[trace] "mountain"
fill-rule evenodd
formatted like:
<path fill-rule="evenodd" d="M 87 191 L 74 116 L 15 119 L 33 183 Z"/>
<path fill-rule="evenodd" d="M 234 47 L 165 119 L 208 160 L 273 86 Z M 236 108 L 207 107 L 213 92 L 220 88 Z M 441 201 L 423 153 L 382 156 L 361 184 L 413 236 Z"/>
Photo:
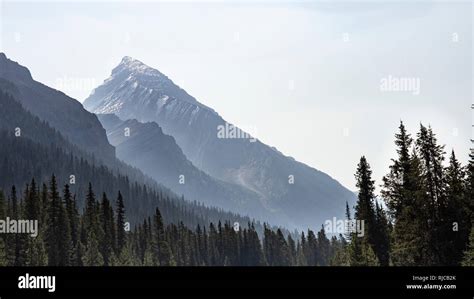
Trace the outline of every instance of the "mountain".
<path fill-rule="evenodd" d="M 290 225 L 302 228 L 320 226 L 324 221 L 333 217 L 342 217 L 346 200 L 351 205 L 356 201 L 354 194 L 328 175 L 282 154 L 277 150 L 256 140 L 248 138 L 220 138 L 219 132 L 230 125 L 213 110 L 199 102 L 158 70 L 149 67 L 136 59 L 124 57 L 118 66 L 112 70 L 112 75 L 85 100 L 84 105 L 89 111 L 96 113 L 113 113 L 123 119 L 136 119 L 141 122 L 156 121 L 165 133 L 173 136 L 187 158 L 197 167 L 212 176 L 233 184 L 237 184 L 258 194 L 260 201 L 267 211 L 275 216 L 274 221 L 281 221 L 280 215 L 285 215 L 284 219 L 290 219 Z M 245 133 L 235 126 L 233 136 L 231 132 L 223 137 L 234 137 L 243 136 L 234 132 Z"/>
<path fill-rule="evenodd" d="M 189 200 L 195 200 L 200 202 L 254 217 L 263 220 L 271 220 L 264 207 L 259 202 L 257 194 L 242 187 L 215 179 L 197 168 L 187 159 L 173 137 L 165 134 L 156 122 L 141 123 L 134 119 L 124 121 L 112 114 L 97 114 L 98 118 L 107 132 L 108 141 L 116 148 L 117 157 L 129 164 L 140 169 L 146 174 L 178 194 L 182 194 Z"/>
<path fill-rule="evenodd" d="M 0 79 L 4 79 L 2 84 L 5 89 L 13 93 L 18 101 L 22 103 L 23 107 L 41 119 L 47 121 L 52 127 L 56 129 L 65 137 L 82 149 L 105 161 L 110 161 L 114 159 L 115 155 L 114 148 L 108 143 L 105 131 L 102 127 L 96 116 L 84 109 L 82 105 L 76 100 L 67 96 L 63 93 L 40 83 L 33 79 L 29 70 L 25 67 L 7 58 L 4 53 L 0 53 Z M 5 82 L 14 83 L 14 87 L 10 84 Z"/>
<path fill-rule="evenodd" d="M 115 157 L 115 148 L 109 144 L 105 130 L 95 115 L 85 110 L 80 103 L 58 91 L 33 80 L 28 69 L 10 60 L 2 53 L 0 57 L 0 125 L 0 189 L 7 190 L 13 185 L 22 186 L 30 182 L 33 177 L 40 182 L 48 181 L 54 172 L 60 186 L 70 182 L 70 176 L 75 175 L 75 184 L 71 185 L 71 190 L 76 194 L 79 207 L 82 207 L 89 181 L 93 184 L 98 196 L 103 192 L 114 194 L 121 190 L 127 205 L 127 217 L 134 224 L 152 215 L 157 206 L 166 213 L 167 222 L 179 223 L 181 221 L 190 226 L 212 222 L 237 221 L 244 224 L 254 221 L 250 218 L 209 206 L 205 206 L 201 203 L 187 201 L 170 190 L 144 174 L 138 169 L 124 163 Z M 263 231 L 263 226 L 257 221 L 256 226 L 259 231 Z M 15 135 L 17 128 L 21 129 L 21 134 Z"/>
<path fill-rule="evenodd" d="M 45 121 L 27 111 L 13 95 L 17 90 L 14 83 L 0 79 L 0 191 L 5 191 L 5 196 L 9 196 L 12 185 L 22 188 L 34 178 L 38 182 L 48 182 L 53 173 L 56 177 L 57 183 L 60 189 L 66 184 L 70 184 L 70 189 L 75 196 L 80 211 L 84 205 L 89 182 L 91 182 L 96 193 L 97 200 L 101 199 L 103 192 L 115 197 L 120 190 L 125 203 L 127 219 L 132 225 L 140 224 L 145 219 L 153 214 L 157 206 L 162 211 L 164 222 L 178 224 L 182 222 L 189 227 L 206 226 L 211 222 L 215 223 L 228 221 L 232 223 L 238 222 L 245 226 L 255 220 L 213 207 L 207 207 L 199 203 L 185 200 L 160 185 L 148 183 L 144 178 L 139 176 L 132 170 L 122 167 L 122 174 L 102 164 L 97 164 L 89 154 L 71 143 Z M 255 224 L 256 230 L 263 233 L 263 226 L 258 220 Z M 16 135 L 15 128 L 21 128 L 21 136 Z M 70 180 L 70 174 L 76 177 L 73 185 Z M 17 188 L 17 194 L 22 194 L 24 190 Z M 114 201 L 116 198 L 108 198 Z"/>

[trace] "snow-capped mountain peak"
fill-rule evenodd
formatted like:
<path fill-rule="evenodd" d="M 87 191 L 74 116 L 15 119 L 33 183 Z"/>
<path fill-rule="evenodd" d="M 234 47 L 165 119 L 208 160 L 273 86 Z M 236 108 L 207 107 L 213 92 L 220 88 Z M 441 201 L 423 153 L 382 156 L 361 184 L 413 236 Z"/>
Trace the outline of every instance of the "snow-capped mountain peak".
<path fill-rule="evenodd" d="M 346 201 L 352 204 L 355 200 L 354 194 L 326 174 L 285 156 L 275 149 L 260 142 L 251 142 L 246 138 L 221 138 L 218 134 L 218 129 L 228 123 L 210 108 L 203 105 L 161 73 L 129 57 L 125 57 L 119 66 L 114 69 L 111 79 L 96 89 L 83 104 L 88 110 L 97 113 L 113 113 L 123 119 L 136 119 L 141 122 L 156 122 L 162 128 L 164 133 L 173 136 L 186 157 L 197 167 L 213 177 L 228 183 L 239 185 L 247 190 L 259 195 L 256 200 L 265 206 L 266 218 L 272 218 L 276 223 L 300 227 L 318 227 L 326 220 L 335 216 L 342 217 Z M 252 211 L 255 201 L 241 194 L 240 198 L 248 198 L 238 204 L 245 210 Z M 289 175 L 297 179 L 295 184 L 288 183 Z M 162 74 L 158 78 L 150 74 Z"/>
<path fill-rule="evenodd" d="M 104 84 L 95 89 L 89 98 L 85 100 L 84 104 L 86 108 L 97 113 L 107 114 L 108 113 L 115 113 L 120 115 L 120 110 L 126 110 L 138 104 L 147 111 L 152 114 L 151 119 L 161 112 L 180 114 L 184 110 L 194 111 L 198 108 L 202 108 L 210 113 L 215 113 L 212 109 L 200 103 L 181 88 L 165 75 L 156 69 L 152 68 L 140 61 L 129 56 L 125 56 L 118 65 L 112 71 L 111 76 L 104 81 Z M 132 115 L 126 114 L 121 116 L 126 119 Z"/>
<path fill-rule="evenodd" d="M 124 56 L 118 66 L 112 70 L 112 76 L 122 73 L 128 73 L 129 75 L 133 75 L 138 76 L 136 75 L 153 76 L 155 80 L 161 77 L 163 77 L 170 80 L 159 71 L 148 66 L 142 62 L 129 56 Z"/>

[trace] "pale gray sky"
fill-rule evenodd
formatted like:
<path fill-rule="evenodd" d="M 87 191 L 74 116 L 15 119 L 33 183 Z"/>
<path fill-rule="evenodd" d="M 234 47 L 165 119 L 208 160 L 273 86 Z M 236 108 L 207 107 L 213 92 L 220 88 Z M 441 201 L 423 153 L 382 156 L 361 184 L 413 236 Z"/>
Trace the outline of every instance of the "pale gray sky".
<path fill-rule="evenodd" d="M 401 119 L 405 121 L 411 133 L 415 134 L 420 122 L 431 125 L 448 151 L 454 148 L 463 162 L 467 161 L 471 135 L 472 69 L 472 2 L 409 2 L 403 1 L 337 2 L 319 1 L 294 3 L 281 1 L 237 4 L 225 1 L 209 2 L 198 1 L 175 3 L 151 1 L 145 2 L 15 2 L 2 1 L 0 15 L 0 49 L 10 58 L 28 67 L 36 80 L 61 90 L 80 101 L 84 100 L 93 88 L 109 76 L 112 68 L 125 56 L 131 56 L 161 71 L 201 102 L 213 108 L 229 122 L 245 127 L 257 128 L 257 138 L 294 158 L 329 174 L 354 191 L 354 172 L 360 155 L 366 155 L 374 171 L 374 177 L 379 185 L 394 154 L 393 136 Z M 414 78 L 412 89 L 381 91 L 381 80 Z"/>

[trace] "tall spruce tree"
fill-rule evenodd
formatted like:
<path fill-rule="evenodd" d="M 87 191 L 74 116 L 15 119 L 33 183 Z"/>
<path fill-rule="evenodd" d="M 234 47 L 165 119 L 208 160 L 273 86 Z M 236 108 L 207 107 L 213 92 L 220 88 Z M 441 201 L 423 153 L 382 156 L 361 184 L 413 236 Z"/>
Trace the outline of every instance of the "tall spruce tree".
<path fill-rule="evenodd" d="M 375 243 L 376 235 L 375 211 L 374 210 L 374 189 L 375 191 L 374 182 L 372 179 L 372 172 L 369 164 L 364 156 L 362 156 L 358 165 L 355 176 L 356 180 L 356 185 L 358 189 L 358 200 L 355 209 L 354 219 L 357 221 L 364 221 L 364 229 L 363 236 L 358 236 L 360 235 L 352 232 L 352 238 L 349 250 L 351 265 L 355 265 L 359 266 L 363 265 L 367 266 L 380 265 L 377 256 Z"/>
<path fill-rule="evenodd" d="M 383 186 L 381 193 L 386 203 L 394 225 L 392 232 L 392 242 L 390 252 L 391 260 L 394 265 L 416 265 L 421 262 L 421 254 L 423 246 L 422 236 L 419 233 L 422 228 L 423 220 L 420 220 L 417 215 L 423 211 L 422 200 L 423 192 L 421 181 L 421 162 L 417 153 L 412 146 L 413 140 L 407 132 L 402 121 L 399 127 L 399 133 L 395 134 L 395 140 L 396 150 L 398 157 L 392 160 L 389 174 L 383 177 Z"/>
<path fill-rule="evenodd" d="M 89 266 L 102 266 L 104 261 L 101 253 L 99 241 L 103 235 L 102 229 L 99 223 L 99 208 L 92 188 L 92 184 L 89 183 L 88 191 L 86 197 L 86 204 L 83 217 L 83 228 L 85 232 L 84 241 L 85 249 L 84 253 L 83 260 L 84 265 Z"/>
<path fill-rule="evenodd" d="M 410 150 L 412 147 L 413 140 L 407 132 L 403 122 L 400 122 L 399 133 L 395 134 L 395 144 L 397 147 L 396 151 L 398 155 L 398 159 L 392 159 L 392 163 L 389 174 L 383 177 L 383 186 L 382 195 L 385 200 L 390 212 L 393 217 L 398 218 L 402 212 L 402 210 L 406 205 L 410 205 L 413 199 L 410 191 L 414 188 L 412 179 L 413 175 L 413 167 L 412 158 L 410 154 Z"/>
<path fill-rule="evenodd" d="M 444 241 L 442 235 L 443 231 L 441 230 L 442 224 L 439 212 L 439 207 L 445 200 L 445 183 L 443 163 L 444 157 L 444 146 L 438 145 L 435 135 L 430 127 L 427 128 L 420 124 L 420 130 L 417 136 L 416 145 L 421 163 L 421 176 L 423 185 L 423 189 L 428 192 L 419 195 L 419 201 L 420 211 L 418 211 L 417 217 L 421 223 L 421 231 L 425 232 L 422 241 L 422 265 L 440 265 L 442 262 L 442 255 L 444 251 Z"/>

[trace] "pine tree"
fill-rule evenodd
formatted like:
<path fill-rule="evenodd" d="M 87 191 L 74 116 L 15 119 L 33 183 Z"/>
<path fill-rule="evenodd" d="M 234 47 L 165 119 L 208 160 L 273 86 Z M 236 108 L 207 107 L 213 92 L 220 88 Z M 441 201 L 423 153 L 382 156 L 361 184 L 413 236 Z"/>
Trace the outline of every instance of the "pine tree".
<path fill-rule="evenodd" d="M 392 159 L 392 163 L 389 174 L 383 177 L 383 188 L 381 193 L 387 205 L 389 213 L 393 220 L 394 224 L 392 235 L 393 240 L 390 252 L 391 260 L 394 265 L 416 266 L 423 261 L 424 236 L 419 233 L 425 228 L 423 216 L 419 213 L 425 213 L 424 204 L 425 201 L 423 197 L 426 192 L 423 187 L 421 163 L 419 156 L 412 146 L 413 140 L 401 121 L 399 128 L 400 132 L 395 135 L 395 144 L 397 148 L 398 159 Z"/>
<path fill-rule="evenodd" d="M 115 224 L 113 212 L 110 202 L 104 192 L 100 208 L 100 222 L 102 229 L 103 233 L 103 237 L 99 241 L 99 245 L 105 266 L 110 265 L 111 260 L 115 244 L 114 245 L 115 229 Z"/>
<path fill-rule="evenodd" d="M 465 191 L 465 195 L 464 204 L 465 208 L 470 219 L 474 219 L 474 149 L 473 147 L 469 156 L 470 158 L 468 164 L 466 168 Z"/>
<path fill-rule="evenodd" d="M 392 231 L 393 241 L 391 245 L 391 251 L 390 255 L 392 263 L 397 266 L 415 266 L 423 263 L 424 256 L 426 249 L 426 236 L 419 233 L 426 228 L 426 210 L 424 209 L 425 201 L 425 197 L 427 192 L 423 183 L 421 166 L 421 162 L 415 150 L 413 150 L 411 158 L 412 167 L 410 177 L 413 182 L 413 188 L 407 191 L 407 201 L 403 207 L 400 214 L 394 219 L 394 227 Z"/>
<path fill-rule="evenodd" d="M 53 175 L 50 182 L 50 192 L 48 198 L 47 209 L 48 219 L 46 235 L 46 239 L 48 256 L 48 265 L 55 266 L 59 265 L 59 234 L 58 230 L 59 224 L 59 195 L 57 189 L 56 179 L 54 175 Z"/>
<path fill-rule="evenodd" d="M 269 266 L 273 266 L 277 265 L 278 262 L 277 257 L 278 259 L 277 245 L 272 231 L 268 228 L 267 224 L 264 224 L 264 225 L 263 248 L 265 260 L 267 265 Z"/>
<path fill-rule="evenodd" d="M 346 202 L 346 210 L 345 214 L 347 223 L 350 223 L 352 219 L 351 218 L 351 213 L 349 205 L 347 201 Z M 350 232 L 349 227 L 346 227 L 344 236 L 347 242 L 349 242 L 351 239 L 351 230 Z"/>
<path fill-rule="evenodd" d="M 68 220 L 69 218 L 69 222 L 71 237 L 72 247 L 75 248 L 77 243 L 79 240 L 79 217 L 74 196 L 71 194 L 69 185 L 65 184 L 63 191 L 63 198 L 67 216 Z"/>
<path fill-rule="evenodd" d="M 450 157 L 450 163 L 446 170 L 446 194 L 439 203 L 439 223 L 440 227 L 439 232 L 443 236 L 443 240 L 441 244 L 440 261 L 441 265 L 459 265 L 469 237 L 470 219 L 464 200 L 466 192 L 464 182 L 464 178 L 465 174 L 461 165 L 456 158 L 453 150 Z"/>
<path fill-rule="evenodd" d="M 303 249 L 305 253 L 307 264 L 309 266 L 317 266 L 318 261 L 317 254 L 317 246 L 318 248 L 317 240 L 316 236 L 313 231 L 308 229 L 307 236 L 306 248 L 303 248 Z"/>
<path fill-rule="evenodd" d="M 328 266 L 331 258 L 330 253 L 331 248 L 330 247 L 330 242 L 325 233 L 324 227 L 323 226 L 319 232 L 318 231 L 317 238 L 318 239 L 317 246 L 317 265 L 322 266 Z"/>
<path fill-rule="evenodd" d="M 382 195 L 385 200 L 391 214 L 394 218 L 398 219 L 404 207 L 411 204 L 412 200 L 410 192 L 414 189 L 413 174 L 413 162 L 410 154 L 410 150 L 412 146 L 413 140 L 407 132 L 403 122 L 400 122 L 399 133 L 395 134 L 395 144 L 397 148 L 398 159 L 392 159 L 392 163 L 389 174 L 383 177 L 383 183 Z"/>
<path fill-rule="evenodd" d="M 119 190 L 116 207 L 117 209 L 117 222 L 116 226 L 117 244 L 116 253 L 119 255 L 125 245 L 125 209 L 123 199 L 121 194 Z"/>
<path fill-rule="evenodd" d="M 162 217 L 160 212 L 158 208 L 156 208 L 154 218 L 153 244 L 153 257 L 156 264 L 163 266 L 167 266 L 171 265 L 172 256 L 170 247 L 168 243 L 165 239 L 164 228 Z"/>
<path fill-rule="evenodd" d="M 73 250 L 71 235 L 70 222 L 66 210 L 62 201 L 60 200 L 58 204 L 58 224 L 59 226 L 57 231 L 58 235 L 58 240 L 57 238 L 58 243 L 59 255 L 59 266 L 65 266 L 70 265 L 70 261 Z"/>
<path fill-rule="evenodd" d="M 281 229 L 277 229 L 276 234 L 277 235 L 273 237 L 273 244 L 275 244 L 276 249 L 276 253 L 274 257 L 274 264 L 280 266 L 290 266 L 291 264 L 291 252 L 287 242 L 286 242 L 285 238 Z"/>
<path fill-rule="evenodd" d="M 31 184 L 26 195 L 25 200 L 25 215 L 26 219 L 35 220 L 39 220 L 40 202 L 38 191 L 35 180 L 33 179 L 32 178 Z"/>
<path fill-rule="evenodd" d="M 264 259 L 262 250 L 262 246 L 254 225 L 254 223 L 253 223 L 249 225 L 249 228 L 247 232 L 247 243 L 248 241 L 247 250 L 248 254 L 247 263 L 250 266 L 260 266 L 264 265 Z"/>
<path fill-rule="evenodd" d="M 214 224 L 211 222 L 209 225 L 209 239 L 208 254 L 209 266 L 216 266 L 220 264 L 220 256 L 218 248 L 218 234 Z"/>
<path fill-rule="evenodd" d="M 351 265 L 362 265 L 369 266 L 378 265 L 379 263 L 377 256 L 375 243 L 376 239 L 376 223 L 374 205 L 374 182 L 371 177 L 372 173 L 370 166 L 365 157 L 366 156 L 362 156 L 358 165 L 355 176 L 356 180 L 356 185 L 358 189 L 358 200 L 355 209 L 355 215 L 354 219 L 357 221 L 364 221 L 364 229 L 363 236 L 359 237 L 357 233 L 352 233 L 352 237 L 351 244 L 349 249 L 350 253 L 350 261 Z"/>
<path fill-rule="evenodd" d="M 390 248 L 390 230 L 389 223 L 384 210 L 376 201 L 375 210 L 375 239 L 374 237 L 375 243 L 375 252 L 379 261 L 381 266 L 388 266 L 390 258 L 389 256 Z"/>
<path fill-rule="evenodd" d="M 381 193 L 387 205 L 389 211 L 395 222 L 394 226 L 393 235 L 394 243 L 392 247 L 392 258 L 395 265 L 413 264 L 414 261 L 409 262 L 408 260 L 417 249 L 414 245 L 412 236 L 416 233 L 416 226 L 414 225 L 412 216 L 415 216 L 415 190 L 417 187 L 415 184 L 415 177 L 417 169 L 417 157 L 409 154 L 412 147 L 413 140 L 407 132 L 403 122 L 400 122 L 399 133 L 395 134 L 395 142 L 398 159 L 392 159 L 392 163 L 389 174 L 383 177 L 383 188 Z M 382 257 L 382 264 L 386 264 L 386 260 Z"/>
<path fill-rule="evenodd" d="M 86 197 L 86 204 L 84 213 L 83 217 L 84 225 L 84 229 L 88 232 L 92 231 L 96 236 L 99 228 L 98 210 L 94 192 L 93 191 L 91 183 L 89 183 L 88 191 Z"/>
<path fill-rule="evenodd" d="M 26 265 L 46 265 L 46 254 L 43 242 L 43 232 L 40 225 L 38 228 L 37 236 L 34 238 L 27 237 L 23 237 L 23 242 L 25 246 L 26 261 Z M 25 191 L 25 195 L 23 211 L 23 218 L 31 220 L 40 222 L 40 215 L 41 203 L 39 197 L 39 190 L 34 179 L 31 180 L 31 185 L 27 187 Z"/>
<path fill-rule="evenodd" d="M 306 259 L 306 239 L 304 233 L 305 232 L 302 232 L 300 242 L 297 243 L 297 265 L 300 266 L 307 266 L 308 264 L 307 260 Z"/>
<path fill-rule="evenodd" d="M 52 266 L 65 266 L 70 264 L 71 248 L 71 242 L 69 221 L 62 200 L 59 195 L 55 176 L 53 175 L 51 179 L 50 186 L 48 216 L 48 221 L 46 235 L 47 242 L 48 264 Z"/>
<path fill-rule="evenodd" d="M 103 265 L 104 261 L 100 248 L 99 240 L 101 240 L 103 236 L 103 231 L 100 226 L 99 219 L 99 212 L 100 208 L 97 203 L 95 197 L 92 186 L 90 182 L 86 198 L 86 205 L 83 217 L 83 228 L 85 232 L 85 236 L 84 241 L 85 249 L 83 257 L 83 262 L 85 266 L 99 266 Z"/>
<path fill-rule="evenodd" d="M 23 243 L 24 239 L 20 234 L 16 234 L 12 235 L 10 234 L 5 237 L 5 241 L 6 245 L 8 265 L 11 266 L 25 266 L 26 262 L 25 248 Z M 11 191 L 8 201 L 7 208 L 7 214 L 10 219 L 19 219 L 22 213 L 21 209 L 21 205 L 18 201 L 16 188 L 13 184 Z"/>
<path fill-rule="evenodd" d="M 365 237 L 370 245 L 374 244 L 375 234 L 375 230 L 376 226 L 375 223 L 374 200 L 375 197 L 374 192 L 375 189 L 374 182 L 371 177 L 372 173 L 370 166 L 365 157 L 366 156 L 362 156 L 359 163 L 357 167 L 357 171 L 355 175 L 356 179 L 356 186 L 358 189 L 358 200 L 355 209 L 355 213 L 354 217 L 356 221 L 364 221 L 364 239 Z"/>
<path fill-rule="evenodd" d="M 45 224 L 49 223 L 48 214 L 49 206 L 48 195 L 49 191 L 47 186 L 44 182 L 42 185 L 40 197 L 39 221 L 39 222 Z M 43 230 L 45 237 L 47 228 L 43 224 L 42 229 Z"/>
<path fill-rule="evenodd" d="M 203 266 L 201 265 L 205 265 L 206 255 L 204 254 L 208 251 L 205 247 L 206 242 L 205 241 L 206 237 L 203 233 L 200 225 L 198 224 L 196 228 L 196 244 L 198 259 L 198 265 Z"/>
<path fill-rule="evenodd" d="M 31 250 L 30 246 L 31 244 L 31 238 L 28 234 L 24 233 L 15 233 L 16 245 L 16 249 L 15 266 L 28 266 L 28 254 Z M 17 219 L 26 219 L 26 211 L 25 204 L 26 200 L 30 193 L 30 187 L 27 183 L 24 193 L 23 197 L 20 198 L 18 204 L 18 214 Z M 36 220 L 34 219 L 27 219 L 30 220 Z"/>
<path fill-rule="evenodd" d="M 427 128 L 420 124 L 420 131 L 417 135 L 416 146 L 420 157 L 421 165 L 421 176 L 424 188 L 428 192 L 420 195 L 420 210 L 417 215 L 418 219 L 422 222 L 421 228 L 424 232 L 422 246 L 422 265 L 440 265 L 442 261 L 443 247 L 444 239 L 441 237 L 442 231 L 440 230 L 441 224 L 439 212 L 439 206 L 445 201 L 444 197 L 445 183 L 443 163 L 444 157 L 444 146 L 438 145 L 435 135 L 432 130 L 431 127 Z"/>

